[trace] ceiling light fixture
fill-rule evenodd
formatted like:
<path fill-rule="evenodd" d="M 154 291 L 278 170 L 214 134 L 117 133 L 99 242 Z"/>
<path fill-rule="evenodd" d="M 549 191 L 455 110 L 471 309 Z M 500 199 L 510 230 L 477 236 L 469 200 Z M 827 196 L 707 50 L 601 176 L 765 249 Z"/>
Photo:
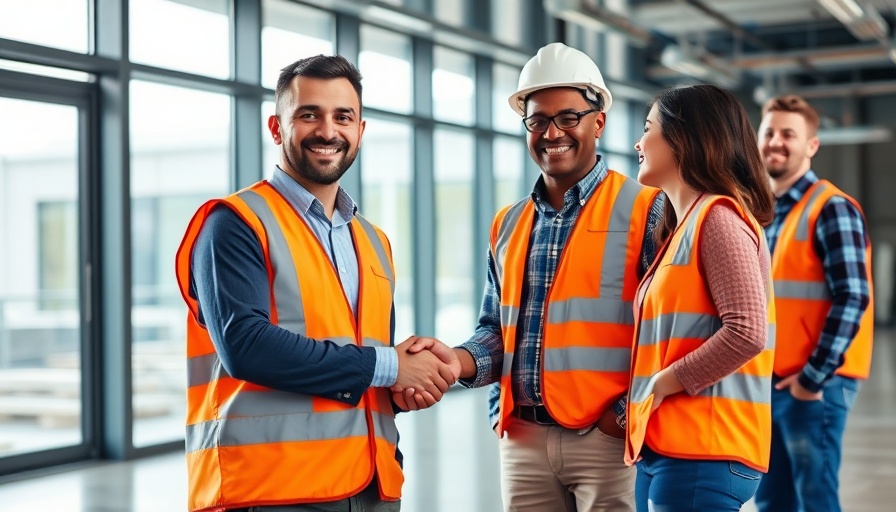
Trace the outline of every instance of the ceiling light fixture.
<path fill-rule="evenodd" d="M 889 32 L 889 27 L 877 9 L 869 3 L 865 2 L 860 3 L 855 0 L 817 0 L 821 5 L 844 25 L 854 36 L 863 41 L 877 40 L 882 42 L 887 39 Z"/>

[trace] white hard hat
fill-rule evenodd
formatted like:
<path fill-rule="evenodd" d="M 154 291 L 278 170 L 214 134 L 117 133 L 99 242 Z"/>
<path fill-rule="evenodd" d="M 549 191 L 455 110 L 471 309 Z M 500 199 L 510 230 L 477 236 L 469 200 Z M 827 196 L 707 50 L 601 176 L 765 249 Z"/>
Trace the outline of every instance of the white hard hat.
<path fill-rule="evenodd" d="M 596 100 L 597 94 L 603 98 L 603 112 L 608 111 L 612 103 L 612 97 L 596 64 L 584 53 L 559 42 L 555 42 L 542 47 L 533 58 L 529 60 L 522 70 L 519 78 L 518 89 L 509 99 L 510 106 L 521 116 L 525 116 L 525 104 L 527 96 L 539 90 L 557 87 L 572 87 L 584 90 L 589 95 L 589 99 Z"/>

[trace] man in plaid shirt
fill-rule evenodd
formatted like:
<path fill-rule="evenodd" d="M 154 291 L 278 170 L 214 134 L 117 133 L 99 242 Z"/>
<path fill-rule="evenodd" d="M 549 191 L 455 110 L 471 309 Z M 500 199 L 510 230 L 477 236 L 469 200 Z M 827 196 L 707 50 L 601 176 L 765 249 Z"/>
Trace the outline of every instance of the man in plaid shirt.
<path fill-rule="evenodd" d="M 510 106 L 523 118 L 530 155 L 542 171 L 530 195 L 497 214 L 492 230 L 486 287 L 478 327 L 470 340 L 454 350 L 461 362 L 461 383 L 471 388 L 501 382 L 500 401 L 491 399 L 493 425 L 500 437 L 502 492 L 505 510 L 568 511 L 634 511 L 633 494 L 635 472 L 623 464 L 624 408 L 618 399 L 626 394 L 633 326 L 632 307 L 636 285 L 655 252 L 651 232 L 661 218 L 662 195 L 610 170 L 596 151 L 612 98 L 595 63 L 582 52 L 557 42 L 543 47 L 522 70 L 518 90 L 510 99 Z"/>
<path fill-rule="evenodd" d="M 861 380 L 867 378 L 870 365 L 873 315 L 869 240 L 864 216 L 857 202 L 825 180 L 820 180 L 810 168 L 812 158 L 818 150 L 818 113 L 797 95 L 770 99 L 765 105 L 757 140 L 777 199 L 774 222 L 765 231 L 772 256 L 772 272 L 775 283 L 777 326 L 774 387 L 771 399 L 773 423 L 770 467 L 755 496 L 760 512 L 839 511 L 838 476 L 846 417 L 853 405 Z"/>

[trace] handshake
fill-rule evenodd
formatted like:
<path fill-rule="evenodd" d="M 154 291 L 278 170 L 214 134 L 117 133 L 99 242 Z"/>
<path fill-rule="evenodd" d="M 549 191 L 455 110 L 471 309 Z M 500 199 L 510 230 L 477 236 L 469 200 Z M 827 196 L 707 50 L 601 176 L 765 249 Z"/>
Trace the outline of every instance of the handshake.
<path fill-rule="evenodd" d="M 461 374 L 461 363 L 454 350 L 435 338 L 411 336 L 403 342 L 395 347 L 398 355 L 398 377 L 391 389 L 393 401 L 402 409 L 407 411 L 423 409 L 430 407 L 440 400 L 449 387 L 455 383 Z"/>

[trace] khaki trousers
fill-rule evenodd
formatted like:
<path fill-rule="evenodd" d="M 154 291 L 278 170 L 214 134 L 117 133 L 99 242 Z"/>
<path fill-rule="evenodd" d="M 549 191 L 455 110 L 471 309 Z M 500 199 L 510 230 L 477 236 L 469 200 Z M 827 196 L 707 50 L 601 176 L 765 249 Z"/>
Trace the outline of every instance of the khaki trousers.
<path fill-rule="evenodd" d="M 635 510 L 634 499 L 635 467 L 628 467 L 623 463 L 624 441 L 611 437 L 594 428 L 584 434 L 559 426 L 546 426 L 510 417 L 507 426 L 507 433 L 499 442 L 502 471 L 502 494 L 505 512 L 631 512 Z"/>

